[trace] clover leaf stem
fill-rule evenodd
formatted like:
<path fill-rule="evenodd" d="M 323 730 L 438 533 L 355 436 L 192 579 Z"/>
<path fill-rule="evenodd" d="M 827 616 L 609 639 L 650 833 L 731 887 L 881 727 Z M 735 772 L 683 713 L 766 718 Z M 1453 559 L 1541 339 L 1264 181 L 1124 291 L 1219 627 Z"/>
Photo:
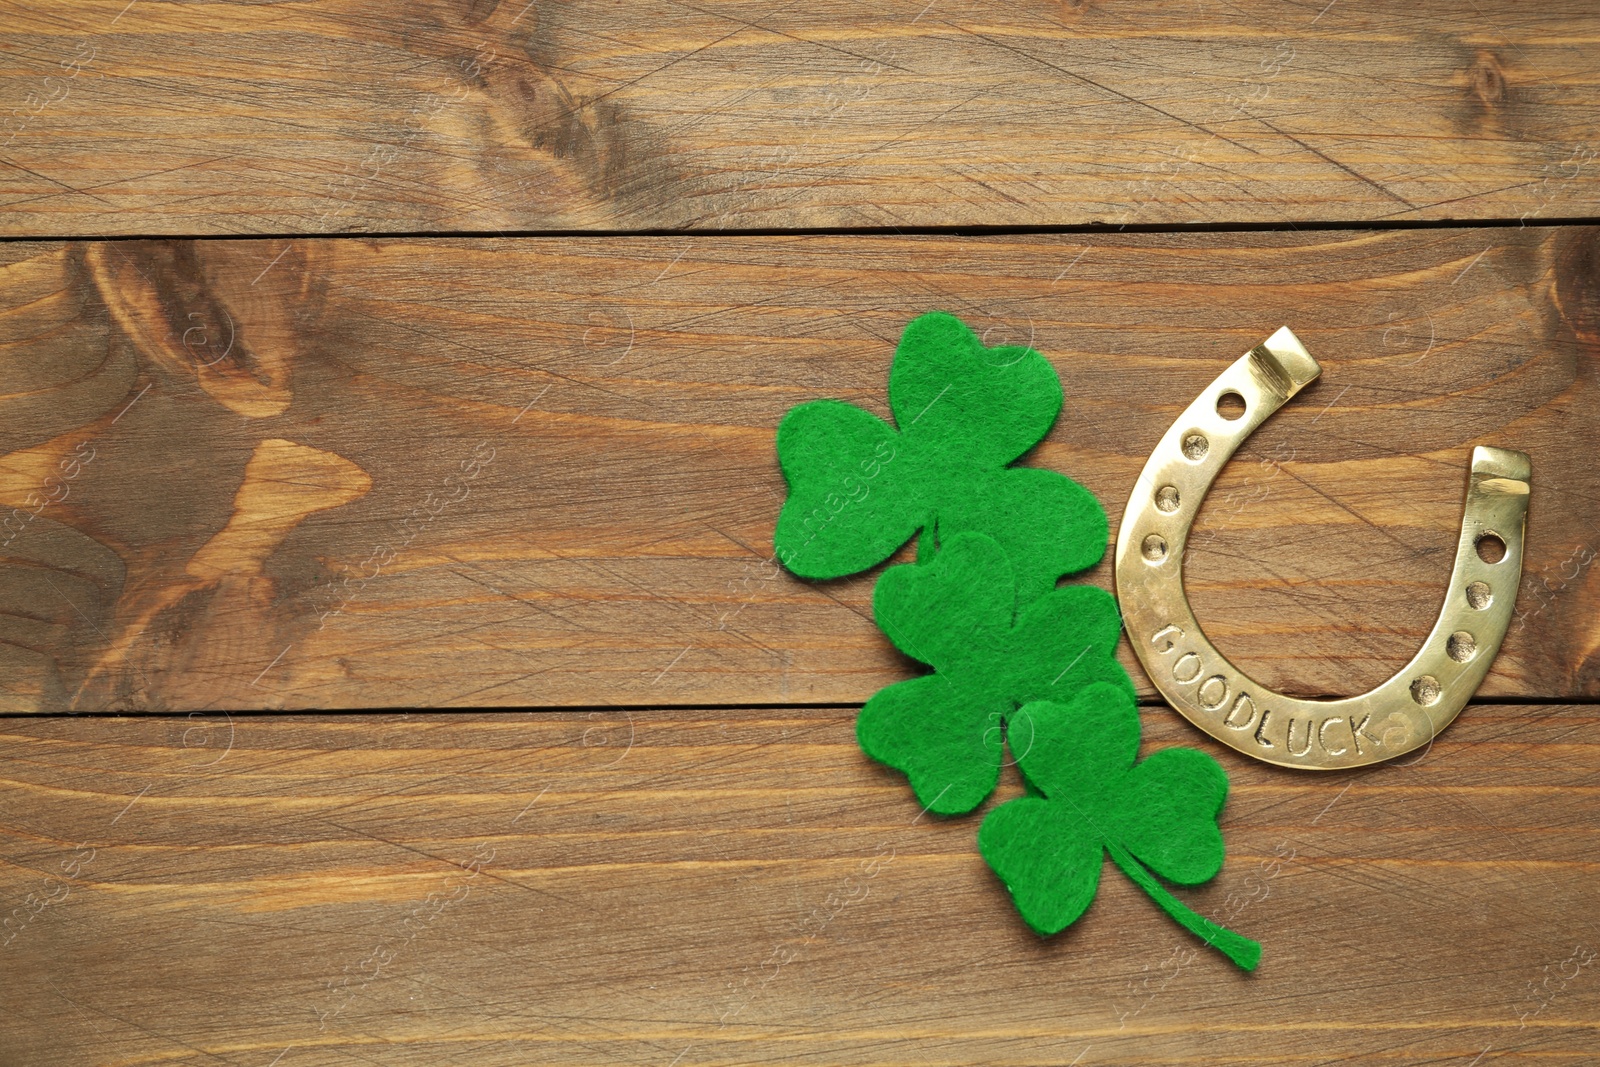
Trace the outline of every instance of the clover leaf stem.
<path fill-rule="evenodd" d="M 1149 895 L 1158 906 L 1183 927 L 1223 954 L 1243 970 L 1252 972 L 1259 962 L 1262 950 L 1259 943 L 1230 930 L 1196 913 L 1174 897 L 1151 873 L 1120 845 L 1107 841 L 1107 848 L 1117 866 L 1137 885 Z"/>

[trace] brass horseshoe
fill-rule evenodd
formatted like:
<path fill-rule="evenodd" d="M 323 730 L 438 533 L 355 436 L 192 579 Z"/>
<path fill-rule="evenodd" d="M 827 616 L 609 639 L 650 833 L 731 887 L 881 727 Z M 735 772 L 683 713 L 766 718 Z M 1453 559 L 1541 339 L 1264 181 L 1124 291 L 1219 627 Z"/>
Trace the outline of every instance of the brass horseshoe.
<path fill-rule="evenodd" d="M 1254 429 L 1320 374 L 1321 368 L 1286 326 L 1236 361 L 1207 387 L 1165 434 L 1137 480 L 1120 526 L 1115 555 L 1116 590 L 1132 647 L 1157 689 L 1186 718 L 1214 738 L 1247 755 L 1285 767 L 1324 770 L 1363 766 L 1395 758 L 1431 742 L 1457 715 L 1483 680 L 1507 632 L 1520 582 L 1531 465 L 1524 452 L 1475 446 L 1457 551 L 1443 607 L 1421 650 L 1394 676 L 1366 694 L 1333 700 L 1298 699 L 1266 689 L 1232 664 L 1208 640 L 1187 603 L 1181 570 L 1190 529 L 1204 496 L 1227 460 Z M 1231 419 L 1219 412 L 1219 402 L 1230 394 L 1244 401 L 1244 414 Z M 1496 539 L 1504 545 L 1504 555 L 1490 563 Z"/>

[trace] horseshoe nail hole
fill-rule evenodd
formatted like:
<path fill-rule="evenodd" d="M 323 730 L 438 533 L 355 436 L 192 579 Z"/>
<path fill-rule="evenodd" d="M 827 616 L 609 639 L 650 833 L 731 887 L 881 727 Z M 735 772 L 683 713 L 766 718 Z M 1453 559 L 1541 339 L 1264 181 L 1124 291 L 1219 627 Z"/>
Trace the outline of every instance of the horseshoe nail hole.
<path fill-rule="evenodd" d="M 1413 700 L 1418 704 L 1424 706 L 1429 706 L 1437 703 L 1442 694 L 1442 688 L 1438 680 L 1430 675 L 1425 675 L 1413 680 L 1410 689 Z"/>
<path fill-rule="evenodd" d="M 1478 610 L 1486 609 L 1492 602 L 1492 591 L 1489 585 L 1481 581 L 1476 581 L 1469 584 L 1465 590 L 1467 599 L 1471 607 Z"/>
<path fill-rule="evenodd" d="M 1167 543 L 1161 535 L 1152 533 L 1145 538 L 1142 544 L 1142 553 L 1145 559 L 1152 563 L 1160 563 L 1166 558 L 1168 549 Z"/>
<path fill-rule="evenodd" d="M 1246 411 L 1246 404 L 1244 399 L 1239 393 L 1230 390 L 1223 393 L 1218 397 L 1216 409 L 1219 415 L 1226 420 L 1234 421 L 1242 417 Z"/>
<path fill-rule="evenodd" d="M 1185 436 L 1182 443 L 1182 450 L 1185 456 L 1192 461 L 1198 461 L 1206 455 L 1209 445 L 1207 438 L 1202 434 L 1195 432 Z"/>
<path fill-rule="evenodd" d="M 1165 513 L 1172 513 L 1178 509 L 1180 502 L 1180 495 L 1176 487 L 1167 485 L 1160 488 L 1155 497 L 1156 508 Z"/>
<path fill-rule="evenodd" d="M 1503 560 L 1507 553 L 1507 547 L 1505 541 L 1497 534 L 1489 532 L 1480 536 L 1476 541 L 1475 545 L 1478 556 L 1485 563 L 1494 564 Z"/>
<path fill-rule="evenodd" d="M 1451 658 L 1458 662 L 1466 663 L 1475 656 L 1477 650 L 1474 636 L 1466 631 L 1457 631 L 1449 637 L 1447 644 L 1447 651 Z"/>

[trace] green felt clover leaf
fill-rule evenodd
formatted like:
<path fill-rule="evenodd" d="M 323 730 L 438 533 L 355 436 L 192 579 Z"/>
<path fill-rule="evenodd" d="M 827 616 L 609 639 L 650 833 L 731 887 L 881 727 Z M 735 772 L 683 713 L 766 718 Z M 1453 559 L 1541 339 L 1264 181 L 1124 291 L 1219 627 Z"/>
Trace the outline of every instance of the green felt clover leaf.
<path fill-rule="evenodd" d="M 1090 683 L 1103 682 L 1132 699 L 1133 684 L 1114 656 L 1121 621 L 1112 595 L 1094 586 L 1056 587 L 1018 611 L 1017 585 L 1007 553 L 989 536 L 969 533 L 950 538 L 931 561 L 895 566 L 884 572 L 874 591 L 874 612 L 878 625 L 901 651 L 935 669 L 934 673 L 888 686 L 870 699 L 858 717 L 857 738 L 867 755 L 905 773 L 920 802 L 932 813 L 950 815 L 971 811 L 990 795 L 998 780 L 1007 720 L 1024 703 L 1051 698 L 1066 699 Z M 1019 744 L 1013 729 L 1013 752 Z"/>
<path fill-rule="evenodd" d="M 1133 697 L 1125 688 L 1095 683 L 1065 703 L 1043 701 L 1026 704 L 1014 717 L 1011 731 L 1018 762 L 1034 793 L 1003 804 L 984 818 L 978 837 L 980 852 L 1011 893 L 1024 920 L 1040 935 L 1052 935 L 1074 922 L 1088 907 L 1096 892 L 1105 853 L 1171 917 L 1247 971 L 1260 961 L 1261 945 L 1192 912 L 1167 891 L 1154 875 L 1180 885 L 1196 885 L 1217 875 L 1225 856 L 1217 818 L 1227 793 L 1227 777 L 1212 757 L 1191 748 L 1165 749 L 1136 764 L 1141 729 Z"/>
<path fill-rule="evenodd" d="M 777 558 L 797 576 L 817 579 L 843 577 L 880 564 L 920 529 L 933 532 L 939 543 L 966 531 L 994 537 L 1013 560 L 1020 598 L 1025 602 L 1050 591 L 1060 577 L 1096 564 L 1107 549 L 1108 522 L 1097 500 L 1082 486 L 1055 471 L 1008 466 L 1044 438 L 1062 407 L 1062 389 L 1054 370 L 1041 354 L 1024 347 L 986 348 L 972 331 L 953 315 L 935 311 L 914 319 L 904 330 L 890 371 L 888 397 L 895 427 L 861 409 L 834 399 L 799 404 L 786 415 L 777 432 L 777 452 L 789 490 L 774 537 Z"/>

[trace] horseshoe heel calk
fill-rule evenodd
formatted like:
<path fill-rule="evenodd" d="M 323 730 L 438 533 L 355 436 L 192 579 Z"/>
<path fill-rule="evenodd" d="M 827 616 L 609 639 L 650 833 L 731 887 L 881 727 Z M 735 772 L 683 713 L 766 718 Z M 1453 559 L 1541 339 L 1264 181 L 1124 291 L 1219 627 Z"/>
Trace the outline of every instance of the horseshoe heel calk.
<path fill-rule="evenodd" d="M 1257 683 L 1223 656 L 1206 636 L 1187 602 L 1181 569 L 1192 523 L 1221 468 L 1254 429 L 1320 374 L 1320 367 L 1286 326 L 1236 361 L 1203 390 L 1162 437 L 1136 482 L 1118 532 L 1114 577 L 1124 622 L 1135 653 L 1160 694 L 1199 729 L 1239 752 L 1281 766 L 1322 771 L 1361 766 L 1395 758 L 1429 744 L 1460 712 L 1485 677 L 1509 627 L 1521 574 L 1531 466 L 1525 453 L 1486 446 L 1474 447 L 1460 536 L 1440 615 L 1419 652 L 1395 675 L 1368 693 L 1328 701 L 1285 696 Z M 1232 418 L 1218 407 L 1231 393 L 1235 403 Z"/>

